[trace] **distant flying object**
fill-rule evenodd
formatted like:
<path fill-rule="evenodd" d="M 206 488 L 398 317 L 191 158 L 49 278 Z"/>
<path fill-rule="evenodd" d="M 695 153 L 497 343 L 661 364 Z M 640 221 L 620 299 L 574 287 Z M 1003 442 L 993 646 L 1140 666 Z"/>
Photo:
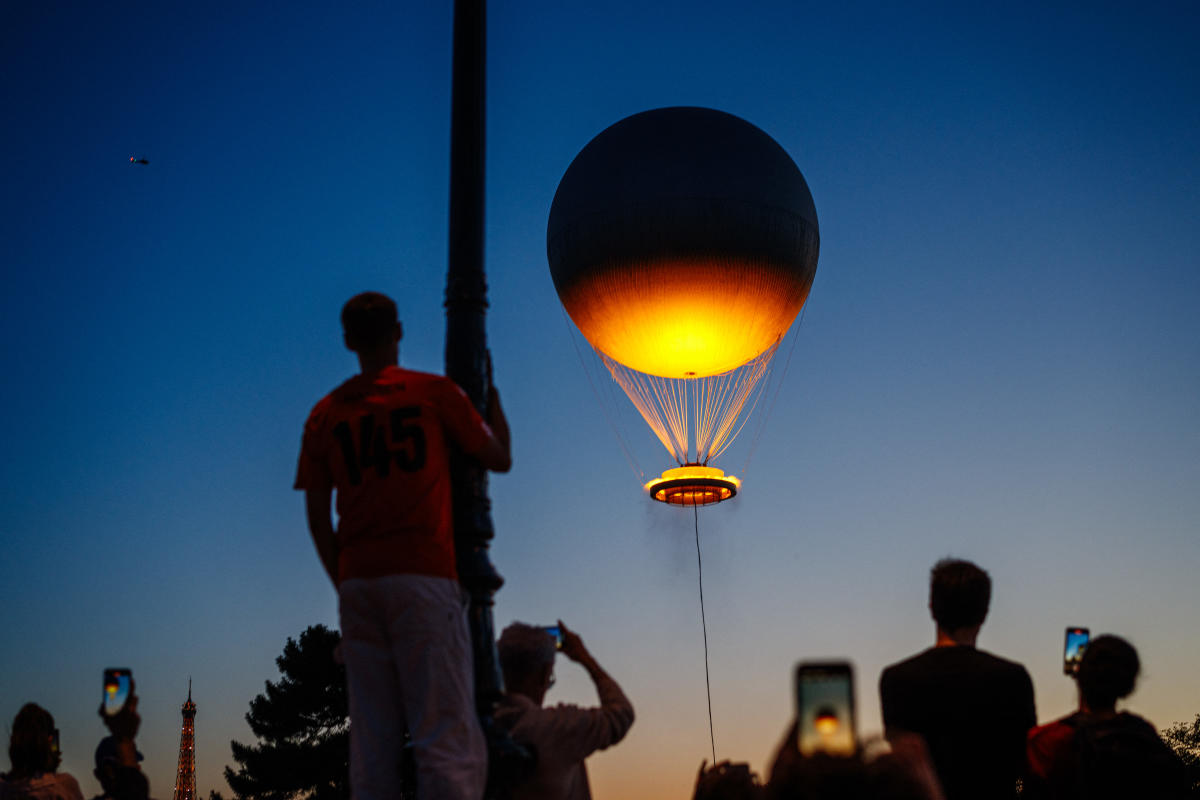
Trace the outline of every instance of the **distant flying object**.
<path fill-rule="evenodd" d="M 130 163 L 133 164 L 148 165 L 150 162 L 145 158 L 140 158 L 130 157 Z"/>

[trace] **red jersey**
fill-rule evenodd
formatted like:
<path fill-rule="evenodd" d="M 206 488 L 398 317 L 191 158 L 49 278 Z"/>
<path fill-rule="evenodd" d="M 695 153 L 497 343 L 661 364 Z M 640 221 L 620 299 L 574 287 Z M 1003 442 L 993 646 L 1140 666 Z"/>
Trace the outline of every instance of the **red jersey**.
<path fill-rule="evenodd" d="M 398 574 L 419 574 L 456 578 L 447 440 L 454 442 L 467 454 L 480 456 L 493 436 L 463 391 L 446 377 L 388 366 L 376 373 L 351 378 L 317 403 L 305 424 L 295 488 L 306 490 L 337 489 L 339 580 Z"/>

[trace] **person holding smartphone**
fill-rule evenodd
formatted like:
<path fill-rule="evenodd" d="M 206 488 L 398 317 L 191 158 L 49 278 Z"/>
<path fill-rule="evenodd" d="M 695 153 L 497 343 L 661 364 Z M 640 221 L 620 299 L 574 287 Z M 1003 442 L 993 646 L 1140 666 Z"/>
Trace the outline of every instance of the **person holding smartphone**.
<path fill-rule="evenodd" d="M 0 800 L 84 800 L 77 780 L 69 774 L 56 772 L 61 760 L 58 731 L 50 713 L 34 703 L 27 703 L 20 710 L 12 722 L 9 750 L 11 770 L 0 778 Z"/>
<path fill-rule="evenodd" d="M 140 716 L 137 711 L 138 701 L 130 669 L 106 669 L 104 675 L 104 691 L 99 714 L 110 735 L 100 741 L 94 754 L 95 766 L 94 773 L 104 792 L 91 800 L 149 800 L 149 782 L 140 769 L 141 754 L 136 749 L 135 738 L 140 727 Z"/>
<path fill-rule="evenodd" d="M 543 705 L 546 693 L 553 684 L 556 649 L 555 637 L 546 629 L 518 623 L 511 624 L 502 632 L 497 648 L 507 691 L 496 712 L 495 721 L 509 730 L 515 741 L 534 750 L 537 758 L 536 771 L 527 781 L 512 790 L 512 800 L 589 800 L 591 795 L 584 759 L 592 753 L 618 743 L 634 722 L 634 709 L 620 687 L 595 660 L 577 634 L 567 628 L 560 620 L 557 627 L 561 638 L 561 654 L 585 668 L 594 683 L 600 702 L 599 706 L 586 708 L 565 704 L 547 707 Z"/>
<path fill-rule="evenodd" d="M 1140 658 L 1131 643 L 1114 635 L 1103 635 L 1089 643 L 1080 660 L 1077 674 L 1078 690 L 1078 711 L 1029 731 L 1027 742 L 1028 773 L 1023 796 L 1035 800 L 1068 800 L 1079 796 L 1094 800 L 1136 798 L 1140 800 L 1173 800 L 1190 795 L 1183 763 L 1163 741 L 1151 723 L 1133 713 L 1116 711 L 1117 702 L 1133 692 L 1140 669 Z"/>

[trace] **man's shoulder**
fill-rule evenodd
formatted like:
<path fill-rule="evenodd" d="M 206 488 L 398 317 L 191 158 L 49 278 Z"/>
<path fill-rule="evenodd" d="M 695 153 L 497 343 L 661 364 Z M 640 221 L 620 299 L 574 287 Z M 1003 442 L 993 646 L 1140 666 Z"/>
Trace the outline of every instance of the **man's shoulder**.
<path fill-rule="evenodd" d="M 500 701 L 495 714 L 497 722 L 510 731 L 519 732 L 526 736 L 548 736 L 554 738 L 563 735 L 562 726 L 577 719 L 581 709 L 575 705 L 559 704 L 548 706 L 540 706 L 522 695 L 507 695 Z"/>
<path fill-rule="evenodd" d="M 393 365 L 378 373 L 371 383 L 381 389 L 399 389 L 409 394 L 421 395 L 430 402 L 437 403 L 445 400 L 448 395 L 465 398 L 465 394 L 455 382 L 444 375 L 407 369 Z"/>
<path fill-rule="evenodd" d="M 1031 747 L 1045 747 L 1049 744 L 1053 744 L 1065 738 L 1072 738 L 1079 727 L 1080 712 L 1073 713 L 1044 724 L 1033 727 L 1027 732 L 1027 739 Z"/>
<path fill-rule="evenodd" d="M 885 667 L 881 675 L 881 681 L 894 681 L 916 676 L 942 672 L 976 672 L 1008 677 L 1015 679 L 1028 678 L 1028 673 L 1023 665 L 988 652 L 972 647 L 931 647 L 908 658 Z"/>
<path fill-rule="evenodd" d="M 980 668 L 988 670 L 1000 675 L 1004 675 L 1015 680 L 1030 681 L 1027 669 L 1021 663 L 981 650 L 976 650 L 978 661 Z"/>
<path fill-rule="evenodd" d="M 365 385 L 361 374 L 357 374 L 350 377 L 324 395 L 313 407 L 310 413 L 310 418 L 314 418 L 327 413 L 333 407 L 348 401 L 364 393 Z"/>
<path fill-rule="evenodd" d="M 518 695 L 514 697 L 507 697 L 501 701 L 500 711 L 508 717 L 532 722 L 536 721 L 548 725 L 558 722 L 574 721 L 600 709 L 583 707 L 574 704 L 562 703 L 540 706 L 528 699 Z"/>
<path fill-rule="evenodd" d="M 528 712 L 531 709 L 537 708 L 533 701 L 527 697 L 518 693 L 505 693 L 501 697 L 497 705 L 496 712 L 497 719 L 502 715 L 506 717 L 516 717 Z"/>
<path fill-rule="evenodd" d="M 389 366 L 379 373 L 380 379 L 387 382 L 398 383 L 408 382 L 418 384 L 454 383 L 444 375 L 410 369 L 398 366 Z"/>
<path fill-rule="evenodd" d="M 451 388 L 458 389 L 455 383 L 445 376 L 403 368 L 396 366 L 391 366 L 374 373 L 353 375 L 328 393 L 314 406 L 313 413 L 341 404 L 355 404 L 376 393 L 393 391 L 397 389 L 419 392 L 424 391 L 439 392 Z"/>
<path fill-rule="evenodd" d="M 923 671 L 930 662 L 937 659 L 933 654 L 936 648 L 929 648 L 885 667 L 880 675 L 884 678 L 892 679 Z"/>

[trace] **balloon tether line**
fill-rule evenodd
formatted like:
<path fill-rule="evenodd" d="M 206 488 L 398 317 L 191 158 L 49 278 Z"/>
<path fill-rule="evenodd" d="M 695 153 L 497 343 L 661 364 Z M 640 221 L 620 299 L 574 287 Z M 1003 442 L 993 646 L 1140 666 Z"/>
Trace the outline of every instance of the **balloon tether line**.
<path fill-rule="evenodd" d="M 704 647 L 704 655 L 709 728 L 710 728 L 710 743 L 712 748 L 713 766 L 717 763 L 715 752 L 715 737 L 713 731 L 713 726 L 711 700 L 711 691 L 709 671 L 706 623 L 704 608 L 701 558 L 699 541 L 698 522 L 698 506 L 693 506 L 698 568 L 700 607 L 701 612 Z"/>

